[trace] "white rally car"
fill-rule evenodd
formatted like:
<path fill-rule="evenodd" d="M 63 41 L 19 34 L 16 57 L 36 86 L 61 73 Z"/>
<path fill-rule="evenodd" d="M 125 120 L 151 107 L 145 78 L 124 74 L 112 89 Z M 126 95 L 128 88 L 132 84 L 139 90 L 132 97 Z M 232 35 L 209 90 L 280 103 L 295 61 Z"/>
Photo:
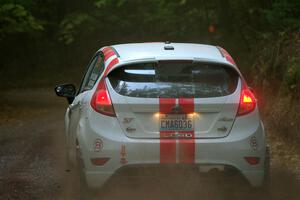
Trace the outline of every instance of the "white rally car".
<path fill-rule="evenodd" d="M 251 89 L 247 85 L 231 56 L 221 47 L 197 44 L 160 42 L 154 43 L 121 44 L 102 48 L 96 52 L 89 64 L 79 89 L 76 93 L 73 84 L 58 85 L 55 89 L 57 95 L 67 97 L 69 104 L 65 117 L 68 158 L 71 163 L 75 164 L 79 162 L 88 186 L 94 188 L 100 187 L 120 168 L 127 165 L 168 164 L 190 164 L 199 166 L 200 171 L 208 171 L 212 169 L 224 170 L 228 167 L 234 168 L 242 174 L 252 186 L 262 186 L 267 177 L 269 169 L 269 159 L 264 130 L 259 114 L 256 99 Z"/>

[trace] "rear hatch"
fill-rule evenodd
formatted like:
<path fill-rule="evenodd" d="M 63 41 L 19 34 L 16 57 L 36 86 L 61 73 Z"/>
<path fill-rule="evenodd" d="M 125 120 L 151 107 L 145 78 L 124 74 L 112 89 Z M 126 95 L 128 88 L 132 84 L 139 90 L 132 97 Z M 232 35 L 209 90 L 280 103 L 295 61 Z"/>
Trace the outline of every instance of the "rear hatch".
<path fill-rule="evenodd" d="M 218 63 L 183 61 L 160 61 L 160 62 L 129 64 L 118 67 L 109 74 L 106 82 L 118 120 L 124 132 L 128 137 L 135 138 L 161 138 L 163 133 L 164 137 L 179 137 L 212 138 L 224 137 L 229 134 L 235 118 L 239 104 L 239 98 L 241 85 L 241 81 L 238 74 L 235 69 L 230 66 Z"/>

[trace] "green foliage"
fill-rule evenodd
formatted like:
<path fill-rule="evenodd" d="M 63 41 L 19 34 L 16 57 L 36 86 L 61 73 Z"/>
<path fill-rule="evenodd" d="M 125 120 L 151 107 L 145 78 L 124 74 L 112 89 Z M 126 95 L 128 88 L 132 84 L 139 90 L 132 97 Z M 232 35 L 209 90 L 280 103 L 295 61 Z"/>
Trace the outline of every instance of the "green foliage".
<path fill-rule="evenodd" d="M 7 51 L 0 53 L 0 67 L 4 66 L 11 67 L 12 63 L 18 67 L 18 62 L 30 66 L 84 65 L 80 59 L 87 60 L 89 55 L 96 49 L 103 45 L 118 43 L 154 41 L 188 42 L 205 43 L 223 46 L 239 61 L 244 60 L 244 63 L 238 63 L 242 69 L 248 72 L 253 71 L 251 66 L 255 60 L 251 55 L 256 55 L 255 49 L 260 45 L 264 47 L 270 44 L 267 49 L 271 53 L 263 53 L 263 49 L 259 49 L 259 54 L 263 54 L 264 60 L 260 65 L 269 66 L 261 72 L 275 78 L 280 77 L 280 81 L 284 79 L 290 87 L 295 84 L 294 74 L 295 68 L 286 73 L 287 65 L 283 63 L 287 55 L 278 56 L 281 52 L 282 45 L 273 45 L 279 42 L 280 38 L 285 38 L 291 31 L 298 32 L 300 25 L 300 0 L 255 0 L 247 1 L 225 0 L 98 0 L 75 0 L 71 2 L 64 0 L 1 0 L 0 5 L 0 36 L 1 44 Z M 18 59 L 13 59 L 17 48 L 19 52 Z M 36 60 L 36 54 L 41 55 Z"/>
<path fill-rule="evenodd" d="M 300 59 L 298 58 L 296 58 L 291 64 L 288 68 L 285 74 L 284 80 L 287 85 L 289 91 L 293 91 L 297 89 L 297 87 L 299 91 L 300 83 Z"/>
<path fill-rule="evenodd" d="M 29 9 L 32 5 L 32 1 L 34 0 L 1 0 L 0 5 L 9 4 L 21 5 L 22 6 L 27 9 Z"/>
<path fill-rule="evenodd" d="M 59 40 L 63 41 L 66 44 L 70 44 L 73 42 L 74 42 L 76 35 L 83 24 L 88 22 L 91 21 L 91 17 L 88 15 L 84 13 L 79 13 L 75 14 L 72 14 L 68 16 L 60 23 L 60 27 Z"/>
<path fill-rule="evenodd" d="M 31 15 L 22 5 L 14 4 L 2 4 L 0 8 L 0 25 L 1 23 L 0 32 L 0 39 L 4 37 L 9 34 L 16 33 L 27 33 L 33 31 L 39 31 L 43 30 L 43 27 L 40 22 Z"/>
<path fill-rule="evenodd" d="M 289 26 L 294 26 L 299 27 L 300 25 L 300 1 L 298 0 L 275 0 L 272 4 L 270 8 L 265 10 L 265 15 L 268 22 L 272 25 L 276 27 L 283 28 L 285 28 Z"/>
<path fill-rule="evenodd" d="M 99 9 L 100 8 L 104 6 L 108 5 L 109 2 L 111 2 L 111 0 L 96 0 L 95 3 L 95 7 L 96 5 Z"/>
<path fill-rule="evenodd" d="M 58 36 L 59 40 L 66 44 L 70 44 L 77 41 L 81 32 L 85 28 L 87 23 L 93 28 L 93 34 L 100 31 L 102 36 L 107 37 L 116 38 L 125 35 L 129 37 L 128 40 L 132 38 L 148 39 L 139 37 L 142 35 L 150 40 L 158 38 L 171 40 L 200 41 L 210 42 L 222 37 L 236 37 L 250 48 L 254 41 L 258 39 L 269 39 L 275 29 L 281 29 L 284 27 L 299 26 L 300 0 L 276 0 L 272 1 L 264 0 L 245 1 L 225 0 L 200 1 L 198 0 L 92 0 L 88 1 L 82 0 L 76 0 L 71 4 L 64 0 L 47 0 L 43 1 L 35 0 L 4 0 L 0 3 L 1 7 L 0 16 L 1 36 L 10 34 L 27 32 L 30 30 L 40 30 L 44 28 Z M 213 24 L 216 28 L 216 33 L 208 33 L 208 26 Z M 110 33 L 104 36 L 103 29 Z M 121 32 L 117 29 L 121 27 Z"/>
<path fill-rule="evenodd" d="M 120 7 L 126 3 L 126 0 L 96 0 L 95 3 L 95 4 L 98 8 L 102 8 L 104 7 L 112 4 L 116 6 L 116 7 Z"/>

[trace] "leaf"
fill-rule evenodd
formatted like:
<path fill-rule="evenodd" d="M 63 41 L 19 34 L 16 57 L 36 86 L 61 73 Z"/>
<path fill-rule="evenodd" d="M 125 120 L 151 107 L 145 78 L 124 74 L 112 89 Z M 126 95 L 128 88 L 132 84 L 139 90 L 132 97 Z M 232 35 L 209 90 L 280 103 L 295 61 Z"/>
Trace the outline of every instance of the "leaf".
<path fill-rule="evenodd" d="M 0 39 L 4 37 L 9 34 L 18 33 L 27 33 L 33 31 L 42 31 L 43 27 L 41 23 L 25 9 L 22 5 L 14 4 L 4 4 L 0 6 L 0 22 L 1 26 L 0 33 Z"/>
<path fill-rule="evenodd" d="M 83 24 L 89 21 L 91 21 L 91 16 L 88 15 L 84 13 L 75 13 L 68 16 L 60 23 L 60 27 L 59 40 L 64 42 L 67 45 L 72 43 L 76 40 L 75 39 L 76 34 L 80 28 L 82 28 Z"/>

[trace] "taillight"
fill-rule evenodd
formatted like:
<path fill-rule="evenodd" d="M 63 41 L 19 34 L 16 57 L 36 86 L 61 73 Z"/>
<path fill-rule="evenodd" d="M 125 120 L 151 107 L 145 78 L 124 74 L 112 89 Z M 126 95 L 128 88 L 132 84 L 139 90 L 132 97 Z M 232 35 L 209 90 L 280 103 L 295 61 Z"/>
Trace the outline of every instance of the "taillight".
<path fill-rule="evenodd" d="M 255 109 L 256 105 L 256 99 L 252 91 L 246 86 L 242 89 L 241 93 L 239 107 L 237 115 L 239 116 L 247 114 L 251 112 Z"/>
<path fill-rule="evenodd" d="M 115 112 L 111 101 L 110 96 L 105 83 L 105 79 L 101 80 L 91 100 L 91 105 L 92 107 L 95 111 L 105 115 L 115 117 Z"/>

